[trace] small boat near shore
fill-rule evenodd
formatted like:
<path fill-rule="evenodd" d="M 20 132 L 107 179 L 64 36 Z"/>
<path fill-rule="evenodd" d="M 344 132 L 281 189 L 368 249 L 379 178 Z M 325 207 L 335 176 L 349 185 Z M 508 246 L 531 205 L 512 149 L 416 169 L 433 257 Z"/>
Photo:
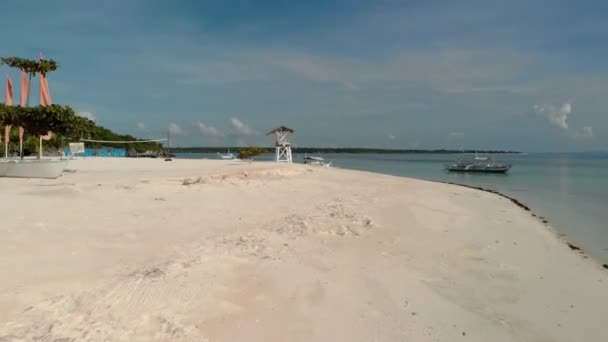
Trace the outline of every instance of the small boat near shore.
<path fill-rule="evenodd" d="M 60 177 L 68 163 L 68 159 L 28 159 L 10 158 L 8 159 L 0 159 L 0 177 L 27 178 L 39 178 L 54 179 Z"/>
<path fill-rule="evenodd" d="M 232 160 L 236 159 L 236 155 L 235 153 L 231 153 L 229 149 L 228 148 L 228 152 L 226 154 L 222 154 L 219 152 L 217 152 L 218 157 L 223 160 Z"/>
<path fill-rule="evenodd" d="M 445 170 L 452 172 L 465 172 L 488 173 L 506 173 L 511 169 L 512 165 L 504 163 L 497 163 L 488 157 L 481 157 L 476 154 L 474 160 L 458 160 L 449 164 L 445 165 Z"/>
<path fill-rule="evenodd" d="M 330 167 L 332 163 L 333 162 L 327 162 L 324 158 L 320 157 L 311 156 L 305 155 L 304 158 L 304 164 L 306 164 L 318 166 Z"/>

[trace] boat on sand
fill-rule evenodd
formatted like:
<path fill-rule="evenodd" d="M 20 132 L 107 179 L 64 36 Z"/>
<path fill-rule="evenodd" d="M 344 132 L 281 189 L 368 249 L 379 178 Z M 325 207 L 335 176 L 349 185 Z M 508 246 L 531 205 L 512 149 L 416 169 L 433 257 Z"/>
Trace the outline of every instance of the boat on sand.
<path fill-rule="evenodd" d="M 8 158 L 6 159 L 0 159 L 0 177 L 31 178 L 41 178 L 54 179 L 60 177 L 68 163 L 68 159 L 30 159 Z"/>

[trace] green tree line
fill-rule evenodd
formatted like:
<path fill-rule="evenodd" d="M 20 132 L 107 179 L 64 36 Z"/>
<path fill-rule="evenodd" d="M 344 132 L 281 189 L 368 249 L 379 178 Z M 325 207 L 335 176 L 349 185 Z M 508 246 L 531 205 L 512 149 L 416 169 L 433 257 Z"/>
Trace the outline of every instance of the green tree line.
<path fill-rule="evenodd" d="M 50 130 L 53 134 L 51 140 L 44 142 L 44 149 L 59 151 L 71 142 L 77 142 L 81 139 L 112 141 L 141 141 L 135 137 L 116 133 L 104 127 L 97 125 L 89 119 L 79 116 L 68 106 L 57 105 L 30 107 L 8 106 L 0 103 L 0 124 L 2 128 L 8 125 L 12 126 L 9 137 L 9 152 L 13 155 L 19 151 L 18 127 L 22 126 L 25 130 L 23 145 L 24 155 L 37 154 L 39 147 L 39 136 L 46 135 Z M 138 152 L 157 151 L 163 149 L 161 144 L 153 142 L 130 144 L 120 144 L 87 142 L 86 146 L 92 148 L 106 147 L 134 149 Z M 4 129 L 0 129 L 1 137 L 4 142 Z"/>

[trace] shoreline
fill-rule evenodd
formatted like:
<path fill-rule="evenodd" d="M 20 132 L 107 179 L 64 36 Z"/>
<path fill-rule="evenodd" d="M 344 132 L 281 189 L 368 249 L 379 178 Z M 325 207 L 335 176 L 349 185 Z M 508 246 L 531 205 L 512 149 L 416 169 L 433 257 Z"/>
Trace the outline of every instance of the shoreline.
<path fill-rule="evenodd" d="M 518 199 L 496 190 L 486 188 L 451 182 L 432 180 L 427 181 L 464 187 L 494 194 L 509 200 L 518 207 L 528 212 L 533 217 L 537 219 L 545 225 L 554 235 L 557 239 L 564 242 L 572 251 L 576 252 L 585 259 L 593 260 L 596 263 L 601 267 L 608 270 L 608 264 L 595 259 L 587 254 L 584 249 L 572 243 L 565 238 L 567 234 L 558 233 L 550 224 L 549 220 L 545 217 L 536 214 L 533 209 L 528 206 Z M 424 180 L 423 178 L 418 180 Z"/>
<path fill-rule="evenodd" d="M 420 181 L 425 181 L 433 183 L 446 184 L 477 190 L 493 194 L 509 200 L 516 206 L 529 213 L 534 218 L 538 219 L 554 236 L 557 239 L 565 244 L 574 252 L 576 252 L 585 259 L 591 260 L 601 268 L 608 270 L 608 264 L 594 258 L 587 253 L 586 253 L 584 248 L 574 244 L 567 239 L 567 234 L 557 232 L 551 225 L 548 218 L 535 213 L 533 208 L 530 207 L 520 200 L 516 198 L 496 190 L 482 187 L 446 181 L 420 178 L 409 176 L 394 175 L 394 174 L 370 171 L 359 169 L 355 169 L 339 167 L 333 167 L 339 169 L 361 172 L 407 179 L 412 179 Z"/>

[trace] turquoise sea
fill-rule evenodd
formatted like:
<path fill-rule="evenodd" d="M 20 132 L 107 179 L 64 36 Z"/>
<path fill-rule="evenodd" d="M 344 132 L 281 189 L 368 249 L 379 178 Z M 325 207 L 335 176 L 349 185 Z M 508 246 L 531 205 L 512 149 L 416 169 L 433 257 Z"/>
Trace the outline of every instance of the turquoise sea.
<path fill-rule="evenodd" d="M 326 154 L 320 155 L 328 161 L 332 161 L 334 166 L 343 168 L 368 171 L 422 179 L 450 182 L 493 189 L 519 200 L 531 208 L 535 213 L 548 219 L 551 226 L 560 234 L 564 234 L 566 239 L 573 244 L 581 247 L 589 255 L 602 263 L 608 263 L 608 153 L 537 153 L 496 155 L 492 157 L 497 161 L 513 163 L 513 167 L 508 174 L 479 174 L 449 173 L 444 170 L 444 164 L 455 159 L 470 157 L 456 154 Z M 215 154 L 180 154 L 177 158 L 216 158 Z M 294 161 L 302 162 L 303 155 L 294 154 Z M 272 155 L 258 157 L 259 160 L 272 160 Z"/>

